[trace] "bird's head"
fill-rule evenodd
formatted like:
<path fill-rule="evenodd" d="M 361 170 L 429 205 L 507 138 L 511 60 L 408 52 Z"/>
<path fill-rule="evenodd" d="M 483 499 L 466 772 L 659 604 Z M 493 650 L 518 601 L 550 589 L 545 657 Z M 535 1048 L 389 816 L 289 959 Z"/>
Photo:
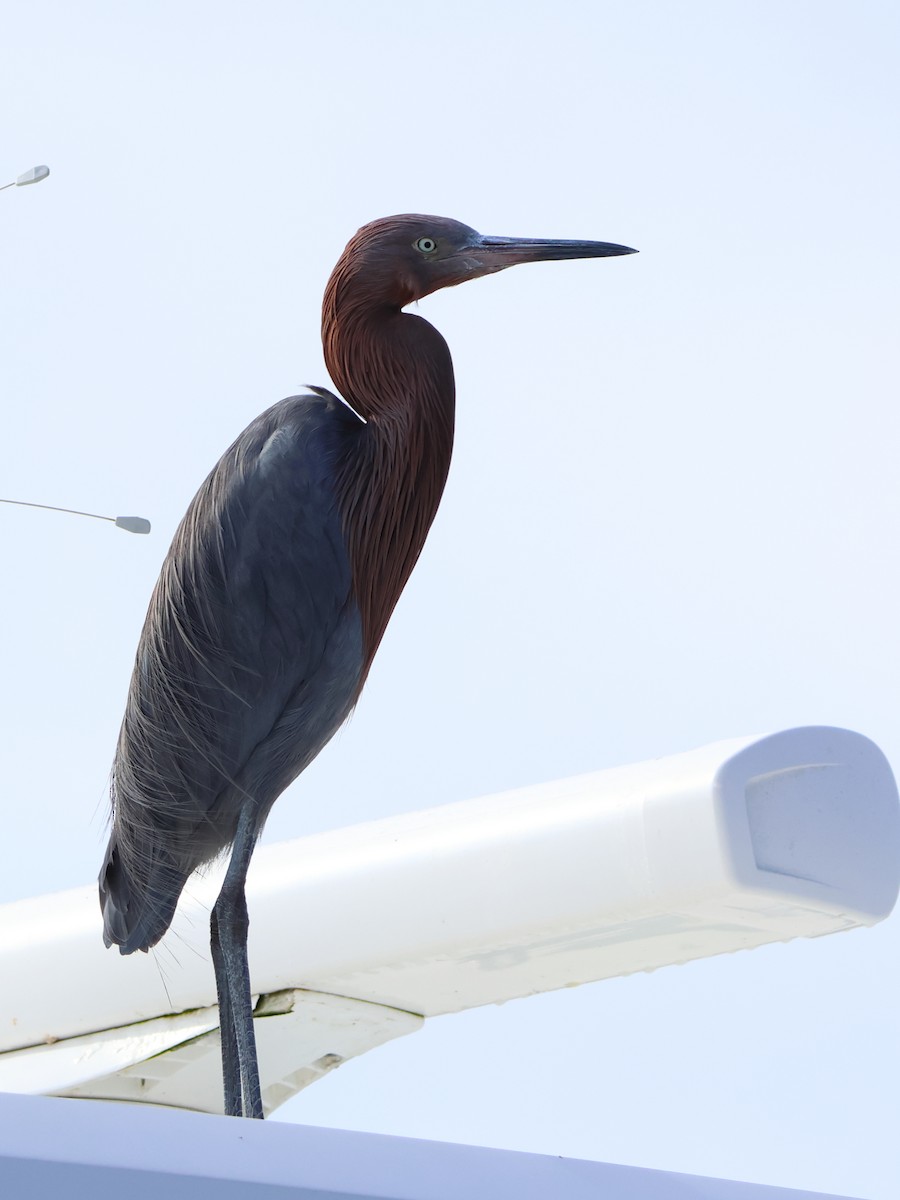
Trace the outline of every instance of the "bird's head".
<path fill-rule="evenodd" d="M 525 262 L 613 256 L 635 253 L 630 247 L 610 243 L 590 241 L 514 238 L 486 236 L 455 220 L 420 214 L 405 214 L 380 219 L 363 226 L 349 242 L 334 272 L 334 283 L 352 285 L 368 302 L 400 308 L 441 288 L 451 286 Z"/>

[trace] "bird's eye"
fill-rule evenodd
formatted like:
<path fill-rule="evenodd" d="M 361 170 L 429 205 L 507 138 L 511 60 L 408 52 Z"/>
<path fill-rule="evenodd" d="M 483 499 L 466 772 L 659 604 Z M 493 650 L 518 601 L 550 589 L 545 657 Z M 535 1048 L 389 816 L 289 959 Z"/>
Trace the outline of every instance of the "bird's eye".
<path fill-rule="evenodd" d="M 416 249 L 425 254 L 432 254 L 437 248 L 437 243 L 433 238 L 425 236 L 418 239 L 414 244 Z"/>

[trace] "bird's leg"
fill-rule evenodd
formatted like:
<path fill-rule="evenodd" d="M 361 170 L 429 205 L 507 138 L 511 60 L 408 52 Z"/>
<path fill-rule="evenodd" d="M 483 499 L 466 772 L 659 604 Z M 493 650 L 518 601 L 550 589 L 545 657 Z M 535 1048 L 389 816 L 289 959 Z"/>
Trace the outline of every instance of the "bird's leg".
<path fill-rule="evenodd" d="M 251 989 L 247 949 L 249 921 L 245 895 L 246 876 L 255 843 L 254 812 L 247 805 L 239 821 L 229 865 L 222 888 L 213 910 L 214 945 L 212 957 L 220 956 L 221 968 L 216 967 L 220 1009 L 220 1024 L 223 1040 L 223 1062 L 226 1112 L 262 1119 L 263 1113 L 253 1021 Z M 233 1049 L 225 1051 L 225 1039 L 228 1035 L 222 1006 L 224 994 Z M 241 1099 L 240 1106 L 236 1103 L 238 1091 Z M 237 1070 L 233 1064 L 236 1048 Z M 219 977 L 224 976 L 222 989 Z"/>
<path fill-rule="evenodd" d="M 241 1083 L 234 1020 L 219 933 L 217 910 L 214 906 L 210 920 L 212 958 L 215 972 L 219 1017 L 224 1093 L 224 1115 L 242 1116 Z"/>

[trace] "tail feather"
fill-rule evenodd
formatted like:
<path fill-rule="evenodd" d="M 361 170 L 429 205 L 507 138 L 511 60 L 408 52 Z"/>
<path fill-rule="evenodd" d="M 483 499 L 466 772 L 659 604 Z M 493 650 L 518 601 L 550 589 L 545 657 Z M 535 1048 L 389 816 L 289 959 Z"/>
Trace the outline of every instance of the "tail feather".
<path fill-rule="evenodd" d="M 161 939 L 170 926 L 186 876 L 171 863 L 157 860 L 146 879 L 137 887 L 128 871 L 113 832 L 99 876 L 99 893 L 104 922 L 103 938 L 107 949 L 116 943 L 124 956 L 139 950 L 146 952 Z"/>

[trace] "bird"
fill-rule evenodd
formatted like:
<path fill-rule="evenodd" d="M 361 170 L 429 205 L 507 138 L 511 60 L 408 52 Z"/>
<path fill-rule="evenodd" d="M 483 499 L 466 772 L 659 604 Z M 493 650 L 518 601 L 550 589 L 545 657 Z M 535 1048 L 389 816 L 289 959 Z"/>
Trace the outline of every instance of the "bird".
<path fill-rule="evenodd" d="M 483 236 L 458 220 L 406 213 L 367 223 L 349 240 L 325 287 L 321 328 L 325 363 L 337 392 L 318 387 L 280 401 L 252 421 L 220 458 L 190 504 L 165 557 L 141 632 L 110 778 L 111 829 L 99 880 L 104 943 L 125 955 L 154 948 L 170 926 L 182 889 L 194 870 L 230 852 L 221 890 L 210 914 L 210 939 L 222 1046 L 223 1110 L 228 1116 L 264 1117 L 253 1024 L 245 882 L 253 851 L 274 801 L 325 746 L 355 707 L 396 603 L 419 557 L 439 505 L 450 465 L 454 433 L 455 387 L 451 353 L 438 329 L 406 307 L 430 293 L 528 262 L 635 254 L 631 247 L 605 242 Z"/>

